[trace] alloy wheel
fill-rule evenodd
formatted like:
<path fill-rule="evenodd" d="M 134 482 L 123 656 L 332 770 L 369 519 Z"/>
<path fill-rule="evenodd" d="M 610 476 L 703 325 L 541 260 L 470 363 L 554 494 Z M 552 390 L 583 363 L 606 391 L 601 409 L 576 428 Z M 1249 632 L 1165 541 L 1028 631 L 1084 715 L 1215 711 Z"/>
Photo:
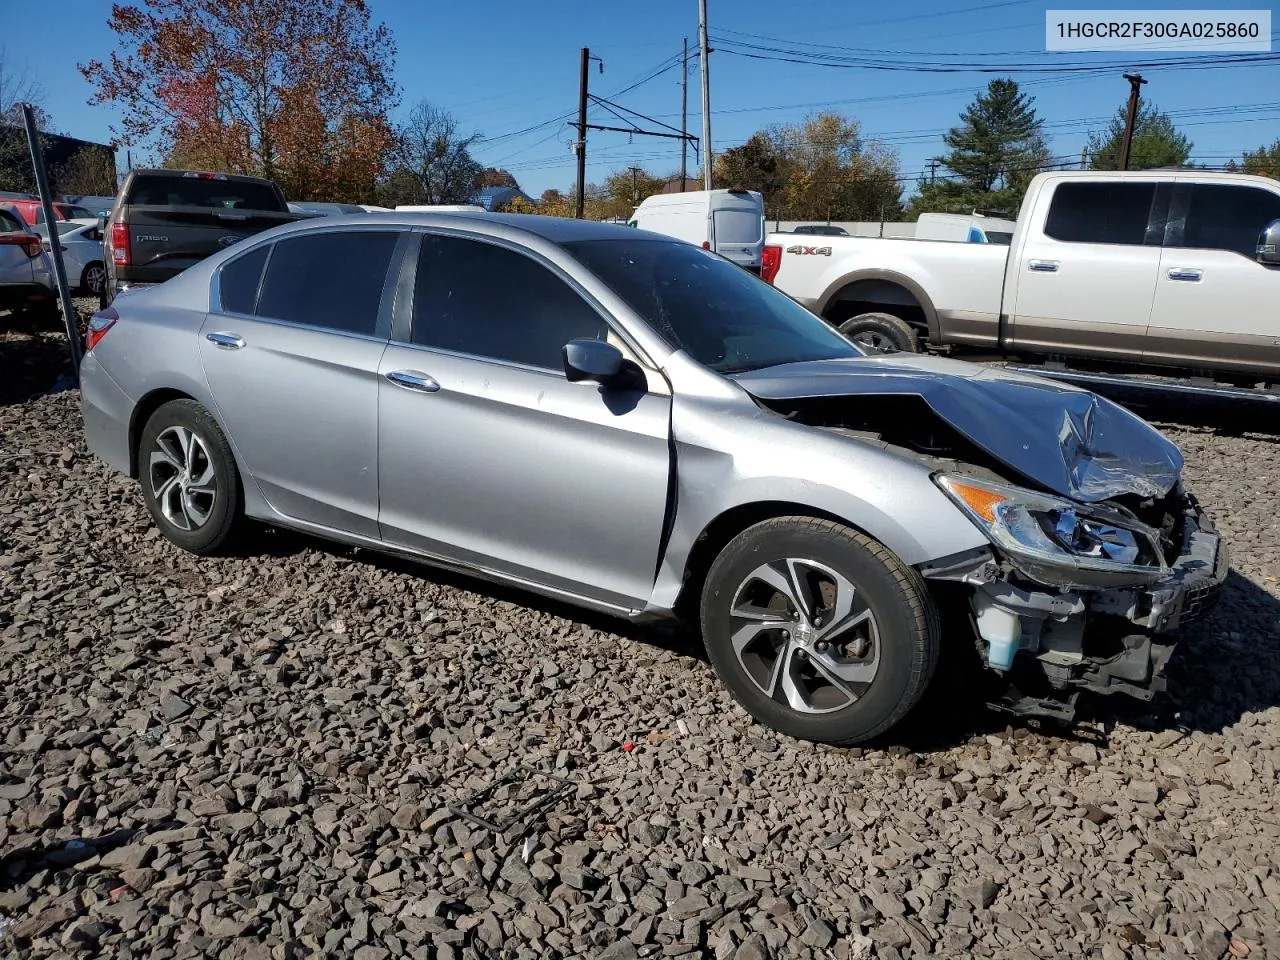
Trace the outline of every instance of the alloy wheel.
<path fill-rule="evenodd" d="M 165 428 L 157 437 L 149 456 L 149 476 L 152 494 L 164 517 L 177 528 L 186 531 L 199 530 L 208 520 L 217 496 L 217 484 L 213 463 L 200 437 L 188 428 L 176 425 Z"/>
<path fill-rule="evenodd" d="M 101 293 L 106 279 L 106 272 L 105 267 L 99 264 L 93 264 L 85 270 L 84 281 L 85 286 L 91 293 L 96 295 Z"/>
<path fill-rule="evenodd" d="M 864 330 L 853 335 L 851 339 L 856 343 L 882 353 L 896 352 L 897 346 L 890 337 L 876 331 Z"/>
<path fill-rule="evenodd" d="M 848 578 L 816 560 L 788 558 L 760 565 L 744 579 L 735 592 L 730 611 L 732 649 L 747 676 L 768 697 L 801 713 L 829 713 L 843 708 L 863 697 L 878 673 L 880 652 L 879 632 L 874 614 Z"/>

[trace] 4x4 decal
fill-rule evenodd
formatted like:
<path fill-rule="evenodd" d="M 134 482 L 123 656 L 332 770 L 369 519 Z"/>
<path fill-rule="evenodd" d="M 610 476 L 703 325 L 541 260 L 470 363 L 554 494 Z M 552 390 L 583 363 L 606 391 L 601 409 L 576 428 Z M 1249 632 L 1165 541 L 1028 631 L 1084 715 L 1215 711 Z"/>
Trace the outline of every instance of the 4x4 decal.
<path fill-rule="evenodd" d="M 785 252 L 790 254 L 832 256 L 832 248 L 829 246 L 818 247 L 810 246 L 794 245 L 786 248 Z"/>

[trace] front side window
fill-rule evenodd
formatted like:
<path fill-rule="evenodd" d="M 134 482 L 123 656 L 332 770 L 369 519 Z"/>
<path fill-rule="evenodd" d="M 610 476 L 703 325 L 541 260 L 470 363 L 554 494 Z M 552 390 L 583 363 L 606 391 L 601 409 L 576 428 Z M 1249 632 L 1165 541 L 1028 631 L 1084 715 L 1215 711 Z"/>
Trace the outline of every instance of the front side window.
<path fill-rule="evenodd" d="M 572 339 L 607 339 L 608 327 L 601 315 L 561 278 L 527 255 L 490 243 L 456 237 L 429 235 L 422 240 L 414 300 L 413 342 L 420 345 L 486 358 L 554 370 L 563 369 L 562 347 Z"/>
<path fill-rule="evenodd" d="M 339 231 L 307 234 L 285 238 L 276 242 L 267 266 L 255 313 L 260 316 L 362 335 L 372 335 L 376 328 L 382 291 L 398 236 L 392 231 Z"/>
<path fill-rule="evenodd" d="M 768 284 L 729 261 L 690 244 L 675 241 L 631 239 L 579 241 L 563 244 L 567 250 L 608 286 L 674 348 L 687 351 L 698 362 L 720 373 L 743 372 L 787 363 L 863 356 L 861 351 L 822 320 Z"/>
<path fill-rule="evenodd" d="M 1082 243 L 1143 245 L 1157 186 L 1153 183 L 1111 182 L 1060 182 L 1054 191 L 1044 229 L 1046 235 L 1059 241 Z"/>
<path fill-rule="evenodd" d="M 1280 194 L 1256 187 L 1224 184 L 1191 184 L 1189 188 L 1188 208 L 1182 241 L 1173 245 L 1181 247 L 1234 251 L 1252 259 L 1256 256 L 1259 235 L 1267 225 L 1280 218 Z"/>

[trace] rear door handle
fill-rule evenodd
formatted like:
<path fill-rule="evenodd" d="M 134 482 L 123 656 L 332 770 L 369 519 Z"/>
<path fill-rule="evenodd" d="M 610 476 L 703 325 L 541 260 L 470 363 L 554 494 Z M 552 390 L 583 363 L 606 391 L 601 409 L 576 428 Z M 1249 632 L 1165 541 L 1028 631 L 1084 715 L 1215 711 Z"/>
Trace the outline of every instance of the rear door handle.
<path fill-rule="evenodd" d="M 243 348 L 246 344 L 245 340 L 237 334 L 221 332 L 214 332 L 206 335 L 206 339 L 221 348 L 231 350 Z"/>
<path fill-rule="evenodd" d="M 403 388 L 419 392 L 432 393 L 440 391 L 440 384 L 432 377 L 419 371 L 409 370 L 405 371 L 392 371 L 385 374 L 386 379 L 392 383 Z"/>
<path fill-rule="evenodd" d="M 1029 261 L 1029 267 L 1031 271 L 1038 272 L 1057 272 L 1059 268 L 1059 261 L 1041 260 L 1034 259 Z"/>
<path fill-rule="evenodd" d="M 1202 279 L 1203 273 L 1201 269 L 1185 268 L 1174 268 L 1168 271 L 1168 276 L 1170 280 L 1180 281 L 1197 282 Z"/>

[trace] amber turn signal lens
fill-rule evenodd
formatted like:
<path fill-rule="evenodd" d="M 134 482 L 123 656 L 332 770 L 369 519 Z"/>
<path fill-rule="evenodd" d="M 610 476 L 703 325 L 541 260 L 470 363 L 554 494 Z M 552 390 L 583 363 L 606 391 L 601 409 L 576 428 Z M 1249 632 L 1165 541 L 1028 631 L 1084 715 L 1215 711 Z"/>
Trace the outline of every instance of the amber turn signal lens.
<path fill-rule="evenodd" d="M 947 478 L 947 486 L 949 490 L 963 501 L 975 514 L 988 523 L 994 523 L 996 518 L 994 512 L 995 507 L 1009 499 L 1007 496 L 984 488 L 967 484 L 952 478 Z"/>

